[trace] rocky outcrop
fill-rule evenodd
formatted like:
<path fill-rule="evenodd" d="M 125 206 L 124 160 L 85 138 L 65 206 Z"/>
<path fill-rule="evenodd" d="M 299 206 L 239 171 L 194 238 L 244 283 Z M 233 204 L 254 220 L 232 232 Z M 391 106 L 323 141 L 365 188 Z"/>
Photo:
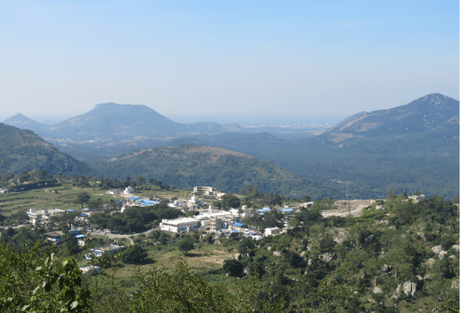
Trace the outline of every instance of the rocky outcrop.
<path fill-rule="evenodd" d="M 435 259 L 431 258 L 426 261 L 427 267 L 431 269 L 432 268 L 433 268 L 435 263 Z"/>
<path fill-rule="evenodd" d="M 235 253 L 234 256 L 237 261 L 239 261 L 244 257 L 239 253 Z"/>
<path fill-rule="evenodd" d="M 381 294 L 383 291 L 380 287 L 376 286 L 375 286 L 373 290 L 373 293 L 377 294 Z"/>
<path fill-rule="evenodd" d="M 328 253 L 325 253 L 319 256 L 319 260 L 320 259 L 325 262 L 328 263 L 333 259 L 333 254 L 326 252 Z"/>
<path fill-rule="evenodd" d="M 417 284 L 414 282 L 407 281 L 401 286 L 401 284 L 398 284 L 396 291 L 396 294 L 391 298 L 396 298 L 397 300 L 401 294 L 401 287 L 402 289 L 405 296 L 409 296 L 414 297 L 415 294 L 417 290 Z"/>
<path fill-rule="evenodd" d="M 445 256 L 446 256 L 448 252 L 444 250 L 443 251 L 441 246 L 435 246 L 430 249 L 434 252 L 434 253 L 438 255 L 439 259 L 443 259 L 444 257 Z"/>
<path fill-rule="evenodd" d="M 281 254 L 281 252 L 279 251 L 274 251 L 273 254 L 275 256 L 280 256 Z"/>

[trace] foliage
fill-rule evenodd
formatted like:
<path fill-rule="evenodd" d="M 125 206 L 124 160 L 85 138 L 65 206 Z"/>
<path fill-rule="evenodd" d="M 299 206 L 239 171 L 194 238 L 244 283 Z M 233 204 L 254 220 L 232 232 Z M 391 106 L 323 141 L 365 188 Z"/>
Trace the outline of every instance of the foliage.
<path fill-rule="evenodd" d="M 231 193 L 227 193 L 221 197 L 222 201 L 222 205 L 224 209 L 233 208 L 237 208 L 239 207 L 241 203 L 238 197 Z"/>
<path fill-rule="evenodd" d="M 187 254 L 188 252 L 189 251 L 194 249 L 194 243 L 193 239 L 189 236 L 185 236 L 181 241 L 179 244 L 179 250 Z"/>
<path fill-rule="evenodd" d="M 81 274 L 76 262 L 71 257 L 63 260 L 55 260 L 55 255 L 53 249 L 46 250 L 41 248 L 39 243 L 32 247 L 25 248 L 22 252 L 18 253 L 0 243 L 0 281 L 0 307 L 1 311 L 16 312 L 22 311 L 31 312 L 90 312 L 89 302 L 90 294 L 87 288 L 82 285 Z"/>
<path fill-rule="evenodd" d="M 123 252 L 121 257 L 124 263 L 134 264 L 138 264 L 142 263 L 146 260 L 147 256 L 147 251 L 139 245 L 135 244 L 129 247 Z"/>
<path fill-rule="evenodd" d="M 87 192 L 83 192 L 78 194 L 76 199 L 75 199 L 74 203 L 79 204 L 80 204 L 83 209 L 84 204 L 85 204 L 89 201 L 91 197 L 90 196 Z"/>

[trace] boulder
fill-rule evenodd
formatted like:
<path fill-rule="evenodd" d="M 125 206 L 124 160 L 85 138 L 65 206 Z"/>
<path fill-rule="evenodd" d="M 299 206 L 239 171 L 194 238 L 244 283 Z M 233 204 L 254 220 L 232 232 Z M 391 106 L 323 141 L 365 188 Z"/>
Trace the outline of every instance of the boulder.
<path fill-rule="evenodd" d="M 271 250 L 271 246 L 267 246 L 267 250 L 270 251 Z"/>
<path fill-rule="evenodd" d="M 235 253 L 234 256 L 237 261 L 239 261 L 244 257 L 239 253 Z"/>
<path fill-rule="evenodd" d="M 447 251 L 443 250 L 441 251 L 440 251 L 439 255 L 439 259 L 442 260 L 448 253 Z"/>
<path fill-rule="evenodd" d="M 303 251 L 300 256 L 303 257 L 305 256 L 306 252 L 307 251 Z"/>
<path fill-rule="evenodd" d="M 436 254 L 439 254 L 442 250 L 442 248 L 439 244 L 439 246 L 435 246 L 430 249 Z"/>
<path fill-rule="evenodd" d="M 426 263 L 428 268 L 433 268 L 435 263 L 435 259 L 431 258 L 427 260 Z"/>
<path fill-rule="evenodd" d="M 453 245 L 452 248 L 458 251 L 460 250 L 460 245 L 456 244 L 457 245 Z"/>
<path fill-rule="evenodd" d="M 404 294 L 407 296 L 415 297 L 414 296 L 417 290 L 417 283 L 408 281 L 403 284 Z"/>
<path fill-rule="evenodd" d="M 328 263 L 333 259 L 333 254 L 326 252 L 328 253 L 325 253 L 319 256 L 320 259 L 325 262 Z"/>
<path fill-rule="evenodd" d="M 373 293 L 378 294 L 382 293 L 383 291 L 380 287 L 376 286 L 375 286 L 373 290 Z"/>
<path fill-rule="evenodd" d="M 279 251 L 274 251 L 273 254 L 275 256 L 280 256 L 281 254 L 281 252 Z"/>
<path fill-rule="evenodd" d="M 310 266 L 314 264 L 316 262 L 312 259 L 308 259 L 308 263 L 306 263 Z"/>
<path fill-rule="evenodd" d="M 385 264 L 381 267 L 381 271 L 384 272 L 389 272 L 387 271 L 391 270 L 391 266 L 387 264 Z"/>

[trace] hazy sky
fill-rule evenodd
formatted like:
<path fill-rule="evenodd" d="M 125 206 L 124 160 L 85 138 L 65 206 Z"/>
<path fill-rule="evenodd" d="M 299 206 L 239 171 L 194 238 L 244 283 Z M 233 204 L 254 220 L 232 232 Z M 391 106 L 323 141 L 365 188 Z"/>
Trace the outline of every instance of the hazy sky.
<path fill-rule="evenodd" d="M 1 120 L 19 112 L 33 118 L 63 118 L 85 113 L 99 103 L 110 102 L 147 105 L 167 117 L 187 115 L 200 120 L 213 115 L 283 115 L 308 116 L 331 114 L 348 116 L 357 112 L 388 108 L 404 104 L 430 93 L 437 92 L 458 99 L 459 85 L 459 1 L 268 1 L 152 1 L 83 1 L 42 1 L 0 0 L 0 82 Z"/>

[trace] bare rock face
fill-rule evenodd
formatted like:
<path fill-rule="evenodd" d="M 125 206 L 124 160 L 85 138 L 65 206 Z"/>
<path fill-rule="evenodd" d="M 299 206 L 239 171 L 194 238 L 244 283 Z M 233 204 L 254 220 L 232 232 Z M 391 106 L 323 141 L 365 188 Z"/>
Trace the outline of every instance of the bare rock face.
<path fill-rule="evenodd" d="M 312 259 L 308 259 L 308 263 L 306 263 L 310 266 L 314 264 L 316 262 Z"/>
<path fill-rule="evenodd" d="M 235 253 L 234 256 L 237 261 L 239 261 L 244 257 L 239 253 Z"/>
<path fill-rule="evenodd" d="M 382 293 L 383 291 L 380 287 L 376 286 L 375 286 L 373 290 L 373 293 L 378 294 Z"/>
<path fill-rule="evenodd" d="M 452 248 L 458 251 L 460 250 L 460 245 L 453 245 Z"/>
<path fill-rule="evenodd" d="M 387 264 L 385 264 L 381 267 L 381 271 L 385 273 L 389 271 L 390 269 L 391 271 L 391 266 Z"/>
<path fill-rule="evenodd" d="M 267 250 L 270 251 L 271 250 L 271 246 L 267 246 Z"/>
<path fill-rule="evenodd" d="M 442 247 L 440 246 L 435 246 L 430 249 L 436 254 L 438 254 L 442 251 Z"/>
<path fill-rule="evenodd" d="M 274 251 L 273 254 L 275 256 L 280 256 L 281 254 L 281 252 L 279 251 Z"/>
<path fill-rule="evenodd" d="M 435 260 L 433 258 L 429 258 L 431 259 L 428 259 L 426 263 L 427 263 L 428 268 L 433 268 L 435 263 Z"/>
<path fill-rule="evenodd" d="M 407 296 L 415 297 L 414 296 L 417 290 L 417 283 L 408 281 L 403 284 L 404 294 Z"/>
<path fill-rule="evenodd" d="M 327 263 L 328 263 L 332 260 L 333 256 L 333 254 L 329 253 L 325 253 L 319 256 L 319 258 L 323 261 Z"/>

